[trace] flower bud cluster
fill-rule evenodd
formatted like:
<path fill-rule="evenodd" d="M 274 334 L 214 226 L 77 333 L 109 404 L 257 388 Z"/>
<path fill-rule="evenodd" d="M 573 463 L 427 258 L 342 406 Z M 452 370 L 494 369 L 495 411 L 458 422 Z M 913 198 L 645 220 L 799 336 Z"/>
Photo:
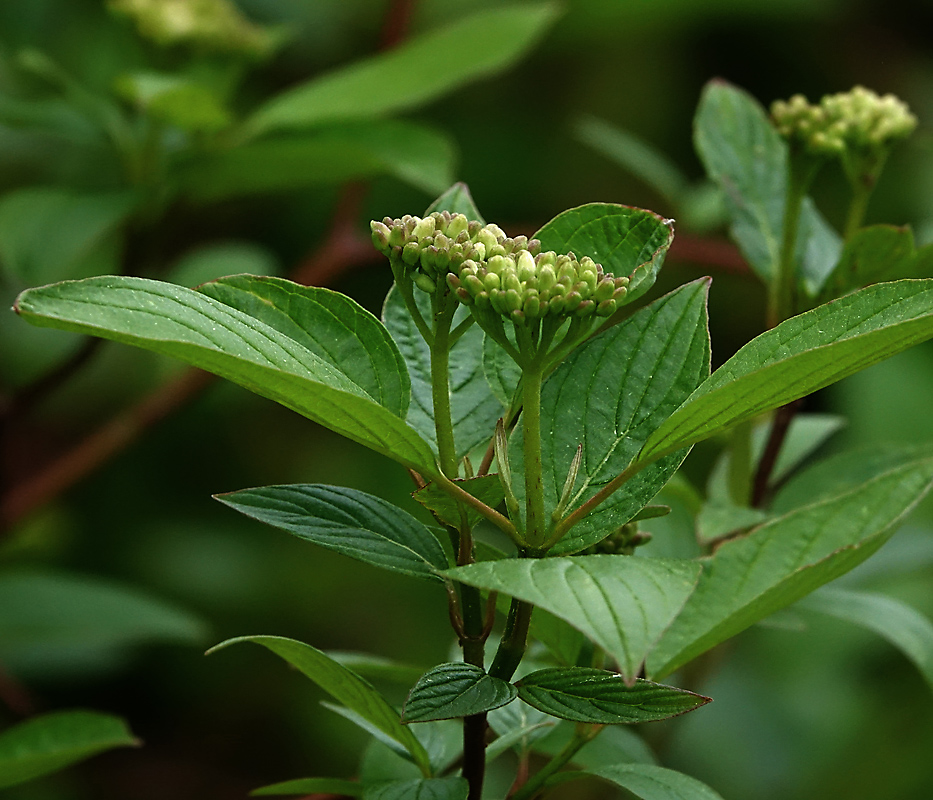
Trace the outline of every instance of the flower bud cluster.
<path fill-rule="evenodd" d="M 886 146 L 897 139 L 906 137 L 916 128 L 917 120 L 904 103 L 892 94 L 881 96 L 861 86 L 857 86 L 848 92 L 824 96 L 819 104 L 811 104 L 801 95 L 795 95 L 787 101 L 776 101 L 771 108 L 771 115 L 778 132 L 790 141 L 799 143 L 813 155 L 843 155 L 848 148 L 875 150 Z"/>
<path fill-rule="evenodd" d="M 371 227 L 374 246 L 381 252 L 404 263 L 414 283 L 426 292 L 434 292 L 438 281 L 443 281 L 448 273 L 457 273 L 466 261 L 481 262 L 491 257 L 505 257 L 530 248 L 540 250 L 540 244 L 523 236 L 509 238 L 497 225 L 468 220 L 466 216 L 443 211 L 434 213 L 424 218 L 408 215 L 399 219 L 385 218 L 380 222 L 372 222 Z"/>
<path fill-rule="evenodd" d="M 448 274 L 448 282 L 462 302 L 480 309 L 490 308 L 497 313 L 517 321 L 539 319 L 549 315 L 608 316 L 614 312 L 625 293 L 629 279 L 625 277 L 616 278 L 604 272 L 602 267 L 586 255 L 579 261 L 573 253 L 559 255 L 552 251 L 535 254 L 531 248 L 490 256 L 484 261 L 470 260 L 464 261 L 458 274 Z"/>
<path fill-rule="evenodd" d="M 648 543 L 652 537 L 650 533 L 638 530 L 638 522 L 629 522 L 596 544 L 582 551 L 583 555 L 601 554 L 624 555 L 632 555 L 637 547 Z"/>
<path fill-rule="evenodd" d="M 231 0 L 108 0 L 108 6 L 112 11 L 134 18 L 141 34 L 161 45 L 186 44 L 215 51 L 242 53 L 248 55 L 263 56 L 269 54 L 278 42 L 275 34 L 250 22 Z"/>

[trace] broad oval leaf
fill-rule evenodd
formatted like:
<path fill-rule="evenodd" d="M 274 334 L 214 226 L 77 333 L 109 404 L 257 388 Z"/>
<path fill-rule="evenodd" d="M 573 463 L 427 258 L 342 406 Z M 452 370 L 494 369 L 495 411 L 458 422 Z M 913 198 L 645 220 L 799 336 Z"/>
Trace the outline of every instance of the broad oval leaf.
<path fill-rule="evenodd" d="M 451 349 L 449 356 L 449 387 L 451 411 L 457 455 L 462 457 L 479 445 L 489 442 L 495 430 L 496 421 L 501 414 L 501 407 L 491 392 L 483 372 L 483 332 L 475 323 L 465 331 Z M 436 436 L 432 391 L 430 351 L 398 291 L 393 287 L 387 296 L 383 310 L 385 326 L 397 344 L 411 377 L 412 402 L 407 415 L 408 424 L 434 445 Z M 419 289 L 414 296 L 424 318 L 431 319 L 430 297 Z M 454 318 L 454 326 L 469 316 L 467 306 L 459 306 Z"/>
<path fill-rule="evenodd" d="M 90 334 L 166 354 L 226 378 L 279 403 L 347 437 L 396 460 L 428 477 L 436 474 L 435 457 L 428 443 L 393 411 L 381 405 L 343 371 L 279 331 L 244 312 L 198 292 L 165 283 L 140 278 L 108 276 L 46 286 L 21 293 L 14 309 L 33 324 Z"/>
<path fill-rule="evenodd" d="M 282 637 L 261 635 L 239 637 L 227 640 L 210 649 L 208 654 L 241 642 L 252 642 L 265 647 L 282 658 L 348 708 L 358 714 L 379 730 L 404 747 L 425 776 L 431 775 L 431 767 L 427 753 L 410 729 L 402 724 L 398 714 L 372 685 L 316 648 L 298 641 Z"/>
<path fill-rule="evenodd" d="M 602 265 L 607 272 L 619 277 L 628 276 L 630 281 L 623 303 L 630 303 L 646 292 L 654 283 L 674 235 L 672 222 L 653 212 L 633 207 L 603 203 L 591 203 L 564 211 L 541 228 L 533 237 L 541 241 L 542 249 L 565 253 L 572 251 L 579 257 L 586 255 Z"/>
<path fill-rule="evenodd" d="M 687 775 L 670 769 L 648 764 L 620 764 L 588 770 L 588 773 L 605 779 L 627 790 L 642 800 L 724 800 L 719 794 L 703 783 Z"/>
<path fill-rule="evenodd" d="M 362 795 L 363 800 L 467 800 L 468 794 L 468 783 L 463 777 L 445 777 L 397 781 L 367 786 Z"/>
<path fill-rule="evenodd" d="M 916 255 L 913 233 L 908 226 L 874 225 L 859 230 L 847 241 L 833 270 L 826 280 L 826 286 L 816 287 L 824 290 L 824 295 L 837 296 L 847 291 L 880 281 L 917 276 L 909 274 Z"/>
<path fill-rule="evenodd" d="M 111 715 L 88 711 L 60 711 L 31 718 L 0 732 L 0 789 L 10 787 L 61 769 L 104 751 L 117 747 L 140 745 L 122 719 Z"/>
<path fill-rule="evenodd" d="M 331 778 L 305 778 L 280 782 L 262 787 L 250 792 L 250 796 L 273 796 L 323 794 L 356 797 L 362 796 L 363 787 L 360 783 L 346 780 Z"/>
<path fill-rule="evenodd" d="M 557 17 L 557 7 L 548 3 L 515 5 L 496 8 L 471 15 L 445 27 L 410 39 L 396 48 L 316 78 L 276 96 L 258 109 L 244 124 L 244 134 L 254 136 L 276 130 L 303 129 L 339 120 L 373 119 L 417 107 L 475 79 L 498 72 L 515 62 L 538 40 Z"/>
<path fill-rule="evenodd" d="M 507 704 L 517 697 L 517 689 L 507 682 L 489 675 L 480 667 L 462 662 L 452 662 L 439 665 L 423 675 L 411 690 L 403 708 L 402 721 L 406 723 L 423 722 L 469 716 L 485 712 Z"/>
<path fill-rule="evenodd" d="M 453 177 L 457 150 L 449 136 L 426 126 L 407 121 L 385 120 L 370 120 L 365 122 L 326 125 L 313 131 L 242 144 L 206 153 L 182 166 L 177 177 L 177 191 L 196 202 L 209 202 L 264 193 L 281 192 L 384 175 L 391 176 L 432 194 L 450 183 Z"/>
<path fill-rule="evenodd" d="M 557 505 L 570 465 L 579 444 L 583 444 L 582 461 L 576 486 L 567 510 L 571 512 L 624 470 L 637 454 L 651 433 L 684 401 L 709 374 L 710 350 L 706 306 L 709 279 L 701 279 L 675 290 L 577 348 L 546 381 L 542 393 L 542 459 L 545 466 L 543 481 L 548 513 Z M 685 450 L 639 473 L 576 526 L 552 549 L 555 554 L 575 553 L 598 541 L 631 519 L 660 490 L 687 455 Z M 513 470 L 516 492 L 523 496 L 523 447 L 513 446 L 514 457 Z M 519 440 L 525 430 L 519 425 L 514 436 Z"/>
<path fill-rule="evenodd" d="M 403 418 L 407 414 L 411 391 L 409 376 L 402 356 L 388 331 L 376 318 L 347 296 L 326 288 L 303 286 L 282 278 L 245 275 L 234 275 L 209 282 L 197 287 L 198 292 L 265 323 L 342 372 L 381 405 Z"/>
<path fill-rule="evenodd" d="M 485 221 L 474 201 L 466 183 L 457 182 L 439 196 L 425 211 L 425 217 L 435 212 L 448 211 L 452 214 L 462 214 L 470 220 L 476 220 L 485 225 Z"/>
<path fill-rule="evenodd" d="M 405 511 L 384 500 L 354 489 L 316 484 L 297 484 L 254 488 L 214 496 L 221 502 L 247 516 L 281 529 L 319 545 L 373 565 L 415 577 L 440 581 L 437 571 L 446 569 L 449 565 L 442 547 L 426 526 Z"/>
<path fill-rule="evenodd" d="M 598 724 L 640 723 L 661 720 L 689 712 L 711 701 L 711 698 L 681 689 L 639 679 L 633 684 L 627 684 L 620 674 L 599 669 L 580 667 L 553 667 L 533 672 L 517 682 L 519 697 L 533 707 L 559 718 L 579 722 Z"/>
<path fill-rule="evenodd" d="M 620 672 L 628 682 L 634 682 L 648 652 L 681 609 L 694 588 L 701 569 L 697 562 L 616 555 L 594 555 L 535 559 L 510 559 L 478 563 L 449 570 L 445 573 L 455 580 L 487 590 L 497 591 L 544 608 L 582 631 L 618 662 Z"/>
<path fill-rule="evenodd" d="M 731 221 L 731 234 L 756 274 L 767 282 L 777 271 L 782 247 L 784 214 L 787 195 L 787 173 L 788 147 L 770 122 L 764 108 L 746 92 L 721 80 L 714 80 L 705 87 L 695 117 L 695 146 L 710 178 L 721 187 Z M 795 252 L 805 286 L 823 280 L 836 261 L 840 247 L 838 235 L 830 228 L 809 198 L 805 198 L 801 210 Z"/>
<path fill-rule="evenodd" d="M 751 341 L 717 370 L 649 437 L 637 459 L 647 462 L 699 441 L 755 415 L 811 393 L 933 336 L 933 278 L 878 284 L 789 319 Z"/>
<path fill-rule="evenodd" d="M 903 652 L 915 665 L 933 690 L 933 622 L 910 606 L 894 598 L 873 593 L 825 587 L 800 601 L 795 607 L 828 615 L 850 622 L 872 631 L 881 636 Z"/>
<path fill-rule="evenodd" d="M 924 496 L 933 483 L 933 459 L 926 459 L 896 468 L 842 495 L 802 508 L 762 525 L 744 537 L 724 542 L 705 563 L 697 588 L 647 659 L 647 675 L 660 679 L 714 646 L 774 612 L 788 606 L 820 586 L 855 567 L 873 553 L 892 535 L 898 521 Z"/>

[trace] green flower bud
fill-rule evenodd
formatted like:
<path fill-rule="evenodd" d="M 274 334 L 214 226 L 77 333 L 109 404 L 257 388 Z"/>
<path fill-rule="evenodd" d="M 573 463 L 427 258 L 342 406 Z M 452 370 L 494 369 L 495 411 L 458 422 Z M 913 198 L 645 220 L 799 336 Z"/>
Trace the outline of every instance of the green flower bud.
<path fill-rule="evenodd" d="M 575 315 L 579 317 L 584 317 L 593 314 L 596 308 L 596 304 L 591 300 L 587 299 L 582 301 L 577 307 L 574 312 Z"/>
<path fill-rule="evenodd" d="M 595 312 L 597 316 L 609 316 L 615 312 L 617 306 L 616 301 L 610 298 L 599 303 L 596 308 Z"/>
<path fill-rule="evenodd" d="M 454 239 L 462 233 L 466 232 L 469 226 L 469 222 L 465 215 L 457 214 L 452 217 L 445 230 L 446 235 Z"/>
<path fill-rule="evenodd" d="M 498 289 L 500 288 L 501 282 L 498 274 L 488 271 L 483 280 L 484 285 L 487 290 Z"/>
<path fill-rule="evenodd" d="M 389 242 L 389 238 L 392 232 L 390 228 L 385 223 L 374 221 L 371 224 L 372 237 L 374 245 L 379 252 L 386 252 L 390 246 Z"/>
<path fill-rule="evenodd" d="M 602 280 L 596 287 L 592 295 L 593 300 L 600 303 L 606 300 L 611 299 L 615 290 L 614 282 L 611 280 Z"/>
<path fill-rule="evenodd" d="M 552 267 L 546 265 L 538 269 L 538 287 L 540 291 L 546 291 L 554 287 L 557 281 L 556 276 Z"/>
<path fill-rule="evenodd" d="M 427 293 L 433 293 L 436 288 L 436 284 L 434 280 L 424 273 L 416 272 L 413 276 L 413 282 L 418 288 Z"/>
<path fill-rule="evenodd" d="M 536 295 L 532 295 L 526 297 L 522 307 L 523 312 L 526 317 L 535 318 L 542 316 L 541 311 L 541 304 L 539 299 Z"/>
<path fill-rule="evenodd" d="M 436 229 L 437 219 L 433 216 L 429 216 L 417 222 L 412 232 L 412 236 L 417 239 L 421 240 L 434 235 Z"/>
<path fill-rule="evenodd" d="M 402 255 L 402 260 L 410 266 L 414 266 L 420 262 L 420 248 L 417 242 L 411 241 L 403 246 Z"/>

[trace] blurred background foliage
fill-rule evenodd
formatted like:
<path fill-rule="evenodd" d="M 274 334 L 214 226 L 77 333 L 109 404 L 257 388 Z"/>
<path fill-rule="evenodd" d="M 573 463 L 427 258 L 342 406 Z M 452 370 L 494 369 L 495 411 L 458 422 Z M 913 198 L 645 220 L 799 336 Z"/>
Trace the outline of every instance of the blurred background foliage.
<path fill-rule="evenodd" d="M 436 0 L 241 0 L 207 26 L 166 24 L 216 4 L 191 0 L 9 0 L 0 5 L 0 292 L 7 307 L 22 287 L 114 271 L 190 284 L 237 272 L 276 274 L 345 291 L 377 314 L 391 275 L 367 241 L 368 219 L 421 212 L 453 179 L 467 181 L 482 212 L 512 235 L 531 232 L 564 208 L 594 200 L 642 206 L 677 219 L 677 237 L 654 295 L 702 274 L 715 276 L 710 300 L 714 366 L 763 328 L 764 293 L 724 234 L 716 196 L 705 184 L 691 141 L 692 116 L 704 82 L 722 76 L 766 103 L 801 92 L 812 99 L 859 84 L 903 97 L 922 121 L 919 132 L 893 154 L 866 221 L 911 224 L 920 244 L 933 241 L 933 94 L 933 2 L 864 0 L 579 0 L 515 7 L 475 0 L 454 5 Z M 305 482 L 343 483 L 406 505 L 409 477 L 389 462 L 269 402 L 147 353 L 32 328 L 6 313 L 0 320 L 0 371 L 3 497 L 0 542 L 0 728 L 34 713 L 81 706 L 120 715 L 143 742 L 6 792 L 12 800 L 240 798 L 256 786 L 297 775 L 356 775 L 364 736 L 353 725 L 321 707 L 315 689 L 249 647 L 202 658 L 205 647 L 233 635 L 274 632 L 325 648 L 374 652 L 425 668 L 445 659 L 452 642 L 444 600 L 432 586 L 414 585 L 248 522 L 211 500 L 211 494 L 262 484 Z M 717 701 L 696 714 L 644 731 L 666 765 L 692 773 L 732 800 L 839 797 L 919 800 L 933 796 L 933 698 L 912 666 L 888 644 L 851 625 L 801 611 L 754 628 L 724 647 L 709 674 L 691 678 Z M 933 440 L 933 348 L 907 352 L 810 399 L 808 410 L 843 414 L 849 423 L 824 449 Z M 900 598 L 933 616 L 933 509 L 928 501 L 882 553 L 845 580 Z M 462 24 L 439 55 L 426 46 L 416 72 L 363 63 Z M 831 222 L 841 226 L 847 195 L 842 175 L 824 170 L 813 193 Z M 689 478 L 701 485 L 717 452 L 714 443 L 698 447 L 686 464 Z M 676 541 L 677 513 L 649 530 Z"/>

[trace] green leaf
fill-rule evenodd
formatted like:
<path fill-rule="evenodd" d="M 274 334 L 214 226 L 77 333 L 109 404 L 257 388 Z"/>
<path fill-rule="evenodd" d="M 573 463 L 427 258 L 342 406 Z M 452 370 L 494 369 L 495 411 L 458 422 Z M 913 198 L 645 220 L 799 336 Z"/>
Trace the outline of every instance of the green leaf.
<path fill-rule="evenodd" d="M 228 127 L 232 122 L 232 116 L 215 94 L 205 86 L 185 76 L 153 72 L 140 72 L 123 75 L 117 78 L 114 86 L 116 93 L 156 120 L 194 133 L 213 133 Z"/>
<path fill-rule="evenodd" d="M 731 232 L 746 259 L 760 277 L 767 279 L 775 272 L 780 256 L 787 176 L 787 147 L 770 122 L 763 108 L 747 93 L 719 79 L 706 84 L 698 107 L 694 124 L 694 144 L 709 176 L 723 189 L 732 224 Z"/>
<path fill-rule="evenodd" d="M 62 189 L 41 187 L 23 189 L 7 193 L 0 202 L 0 264 L 23 285 L 34 285 L 110 272 L 119 269 L 119 244 L 117 233 L 135 207 L 137 197 L 129 192 L 79 193 Z"/>
<path fill-rule="evenodd" d="M 814 505 L 806 506 L 762 525 L 745 537 L 724 542 L 705 563 L 699 584 L 678 617 L 666 631 L 648 658 L 648 677 L 663 678 L 707 650 L 776 611 L 783 608 L 861 563 L 891 537 L 898 522 L 926 493 L 933 482 L 933 459 L 928 458 L 891 470 L 849 492 Z"/>
<path fill-rule="evenodd" d="M 278 655 L 348 708 L 358 714 L 407 750 L 424 775 L 429 775 L 431 771 L 428 755 L 411 730 L 400 722 L 399 715 L 373 686 L 351 671 L 312 646 L 290 639 L 274 636 L 247 636 L 230 639 L 212 648 L 208 654 L 237 643 L 252 642 L 263 646 Z"/>
<path fill-rule="evenodd" d="M 605 779 L 627 790 L 642 800 L 724 800 L 720 795 L 696 779 L 670 769 L 648 764 L 620 764 L 589 770 L 588 773 Z"/>
<path fill-rule="evenodd" d="M 579 722 L 598 724 L 640 723 L 665 719 L 689 712 L 711 701 L 710 698 L 684 690 L 639 679 L 633 684 L 627 684 L 620 674 L 598 669 L 581 667 L 553 667 L 530 673 L 517 682 L 519 697 L 531 706 L 559 718 Z"/>
<path fill-rule="evenodd" d="M 363 786 L 359 783 L 351 781 L 332 778 L 305 778 L 280 782 L 262 787 L 250 792 L 250 796 L 308 795 L 313 794 L 323 794 L 356 797 L 361 797 L 363 793 Z"/>
<path fill-rule="evenodd" d="M 491 391 L 504 409 L 510 409 L 521 378 L 521 369 L 505 350 L 489 336 L 484 336 L 483 349 L 483 371 Z"/>
<path fill-rule="evenodd" d="M 933 690 L 933 623 L 918 611 L 896 599 L 879 594 L 826 587 L 798 602 L 795 608 L 826 614 L 855 624 L 872 631 L 881 636 L 903 652 L 915 665 Z"/>
<path fill-rule="evenodd" d="M 436 573 L 449 567 L 443 548 L 427 527 L 405 511 L 384 500 L 354 489 L 316 484 L 300 484 L 263 487 L 216 495 L 216 499 L 247 516 L 286 531 L 298 537 L 364 562 L 410 576 L 437 581 L 441 580 Z"/>
<path fill-rule="evenodd" d="M 363 800 L 467 800 L 468 794 L 468 785 L 466 779 L 459 777 L 447 777 L 399 781 L 367 786 L 362 795 Z"/>
<path fill-rule="evenodd" d="M 650 144 L 627 131 L 621 130 L 596 117 L 585 117 L 575 125 L 575 132 L 578 139 L 614 162 L 649 186 L 675 207 L 679 207 L 685 194 L 690 188 L 686 175 L 663 153 Z"/>
<path fill-rule="evenodd" d="M 829 276 L 824 287 L 824 297 L 834 297 L 872 283 L 906 277 L 914 277 L 910 273 L 916 252 L 913 234 L 910 228 L 887 225 L 875 225 L 858 230 L 845 245 L 835 267 Z"/>
<path fill-rule="evenodd" d="M 537 609 L 532 617 L 530 628 L 531 635 L 545 646 L 555 658 L 559 664 L 566 666 L 572 666 L 578 663 L 578 659 L 584 642 L 583 634 L 577 629 L 558 617 L 542 609 Z"/>
<path fill-rule="evenodd" d="M 389 333 L 379 320 L 346 295 L 324 288 L 303 286 L 281 278 L 237 274 L 198 286 L 197 291 L 266 324 L 342 372 L 381 405 L 404 419 L 410 400 L 410 382 L 403 358 Z"/>
<path fill-rule="evenodd" d="M 843 243 L 841 238 L 820 213 L 810 197 L 805 197 L 801 207 L 795 256 L 797 263 L 797 281 L 804 294 L 814 297 L 838 262 L 843 248 Z M 897 277 L 908 277 L 906 274 Z"/>
<path fill-rule="evenodd" d="M 406 748 L 359 713 L 341 705 L 320 701 L 323 707 L 354 724 L 376 740 L 390 749 L 414 769 L 410 756 Z M 434 763 L 429 754 L 429 760 L 433 769 Z"/>
<path fill-rule="evenodd" d="M 767 282 L 777 272 L 782 244 L 784 215 L 787 198 L 788 147 L 771 123 L 764 108 L 749 94 L 721 80 L 714 80 L 706 85 L 698 107 L 694 125 L 694 144 L 709 176 L 722 189 L 731 222 L 731 234 L 755 273 Z M 807 286 L 820 281 L 835 263 L 840 247 L 839 238 L 819 213 L 810 199 L 805 198 L 801 209 L 795 251 L 802 281 Z"/>
<path fill-rule="evenodd" d="M 462 457 L 479 445 L 488 443 L 494 433 L 496 421 L 501 414 L 500 405 L 492 394 L 483 372 L 483 332 L 477 325 L 471 325 L 449 351 L 449 387 L 451 411 L 457 455 Z M 430 351 L 398 291 L 393 287 L 386 298 L 383 313 L 386 328 L 397 344 L 411 377 L 411 403 L 407 417 L 408 424 L 434 445 L 436 441 L 432 388 Z M 431 316 L 429 295 L 418 290 L 414 298 L 426 320 Z M 454 317 L 454 326 L 470 315 L 466 306 L 460 306 Z"/>
<path fill-rule="evenodd" d="M 134 738 L 123 720 L 115 716 L 89 711 L 60 711 L 35 717 L 4 730 L 0 735 L 0 789 L 13 786 L 61 769 L 104 751 L 117 747 L 138 745 L 139 741 Z"/>
<path fill-rule="evenodd" d="M 518 702 L 503 706 L 490 712 L 487 717 L 490 727 L 498 736 L 486 747 L 487 763 L 513 747 L 520 753 L 529 751 L 535 742 L 553 732 L 558 723 L 556 719 L 522 702 Z"/>
<path fill-rule="evenodd" d="M 898 445 L 891 443 L 882 443 L 868 447 L 863 447 L 839 453 L 819 461 L 798 474 L 781 487 L 771 504 L 772 512 L 776 514 L 784 514 L 797 508 L 843 494 L 883 473 L 926 458 L 933 457 L 933 445 Z"/>
<path fill-rule="evenodd" d="M 133 587 L 124 586 L 99 579 L 51 571 L 25 570 L 0 574 L 0 662 L 15 673 L 54 674 L 64 671 L 66 675 L 106 665 L 128 648 L 151 643 L 201 644 L 208 633 L 205 624 L 195 616 Z"/>
<path fill-rule="evenodd" d="M 461 523 L 460 506 L 449 494 L 438 487 L 434 482 L 413 493 L 413 497 L 446 524 L 458 529 Z M 503 501 L 503 491 L 501 483 L 497 475 L 493 474 L 466 479 L 453 479 L 460 487 L 492 508 L 496 507 Z M 467 518 L 470 525 L 475 526 L 483 517 L 471 507 L 467 509 Z"/>
<path fill-rule="evenodd" d="M 759 524 L 767 519 L 768 514 L 760 509 L 734 505 L 728 502 L 714 501 L 704 505 L 696 519 L 696 534 L 699 541 L 704 544 L 712 542 L 723 536 L 730 535 Z"/>
<path fill-rule="evenodd" d="M 684 401 L 709 374 L 710 353 L 706 306 L 709 279 L 702 279 L 679 288 L 577 348 L 544 383 L 541 403 L 543 480 L 547 513 L 557 506 L 577 445 L 583 444 L 582 461 L 568 512 L 578 507 L 628 466 L 652 432 Z M 554 555 L 576 552 L 596 543 L 632 518 L 660 490 L 687 455 L 683 451 L 642 472 L 581 521 L 553 548 Z M 522 447 L 513 444 L 513 483 L 521 501 L 524 471 Z M 520 440 L 525 429 L 520 424 L 512 438 Z"/>
<path fill-rule="evenodd" d="M 447 575 L 455 580 L 487 590 L 497 591 L 544 608 L 579 629 L 617 661 L 622 675 L 629 683 L 634 681 L 648 652 L 682 607 L 694 589 L 701 567 L 697 562 L 615 555 L 595 555 L 538 559 L 512 559 L 479 563 L 448 570 Z"/>
<path fill-rule="evenodd" d="M 551 250 L 561 253 L 573 252 L 579 257 L 586 255 L 602 265 L 607 272 L 617 276 L 629 276 L 630 282 L 623 303 L 630 303 L 645 293 L 654 283 L 674 236 L 672 222 L 650 211 L 616 204 L 591 203 L 564 211 L 549 222 L 533 236 L 541 241 L 543 251 Z"/>
<path fill-rule="evenodd" d="M 451 183 L 457 151 L 447 135 L 421 124 L 406 121 L 374 120 L 360 123 L 333 124 L 311 132 L 246 143 L 224 150 L 218 150 L 183 165 L 178 174 L 178 189 L 186 196 L 198 202 L 209 202 L 256 194 L 287 191 L 385 175 L 392 176 L 432 195 Z"/>
<path fill-rule="evenodd" d="M 451 662 L 434 667 L 422 676 L 411 690 L 403 708 L 402 721 L 406 723 L 423 722 L 469 716 L 491 710 L 507 704 L 517 697 L 517 689 L 507 682 L 489 675 L 480 667 L 462 662 Z"/>
<path fill-rule="evenodd" d="M 907 280 L 875 285 L 789 319 L 751 341 L 717 370 L 649 437 L 637 459 L 648 461 L 702 440 L 745 419 L 811 393 L 933 336 L 933 280 Z"/>
<path fill-rule="evenodd" d="M 169 355 L 231 380 L 430 477 L 435 473 L 435 456 L 426 442 L 392 410 L 372 398 L 344 369 L 358 370 L 352 365 L 334 366 L 303 345 L 253 316 L 196 291 L 140 278 L 100 277 L 28 290 L 17 299 L 16 311 L 33 324 L 96 335 Z M 361 324 L 367 313 L 359 309 L 348 324 Z M 302 287 L 295 286 L 291 296 L 302 296 Z M 355 335 L 349 327 L 343 336 L 347 340 Z"/>
<path fill-rule="evenodd" d="M 452 214 L 463 214 L 470 220 L 475 220 L 485 224 L 485 220 L 480 213 L 473 199 L 468 186 L 462 182 L 457 182 L 439 196 L 426 210 L 424 216 L 428 216 L 433 212 L 448 211 Z"/>
<path fill-rule="evenodd" d="M 557 7 L 547 3 L 499 7 L 471 15 L 443 28 L 411 38 L 396 48 L 337 70 L 282 93 L 261 106 L 245 124 L 244 134 L 254 137 L 274 130 L 305 129 L 328 122 L 377 118 L 416 108 L 476 79 L 495 74 L 516 62 L 539 40 L 558 15 Z"/>

